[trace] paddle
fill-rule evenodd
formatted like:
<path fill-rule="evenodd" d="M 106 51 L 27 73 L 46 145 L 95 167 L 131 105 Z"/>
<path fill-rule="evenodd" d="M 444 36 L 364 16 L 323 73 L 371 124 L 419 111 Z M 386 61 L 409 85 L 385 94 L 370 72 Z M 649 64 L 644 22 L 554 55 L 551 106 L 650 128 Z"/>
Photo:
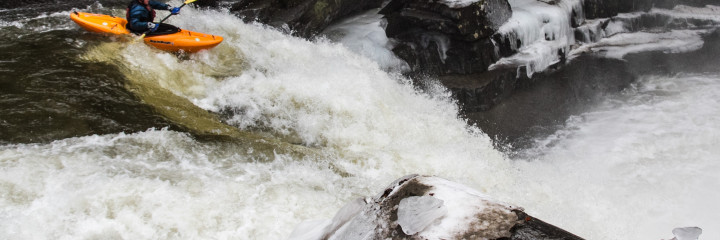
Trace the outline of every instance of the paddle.
<path fill-rule="evenodd" d="M 194 2 L 198 0 L 187 0 L 178 8 L 182 8 L 186 5 Z M 156 23 L 159 25 L 161 24 L 171 16 L 174 14 L 171 14 L 163 18 L 160 22 Z M 150 32 L 150 30 L 146 31 L 136 40 L 140 40 L 143 39 L 146 35 L 146 34 Z"/>

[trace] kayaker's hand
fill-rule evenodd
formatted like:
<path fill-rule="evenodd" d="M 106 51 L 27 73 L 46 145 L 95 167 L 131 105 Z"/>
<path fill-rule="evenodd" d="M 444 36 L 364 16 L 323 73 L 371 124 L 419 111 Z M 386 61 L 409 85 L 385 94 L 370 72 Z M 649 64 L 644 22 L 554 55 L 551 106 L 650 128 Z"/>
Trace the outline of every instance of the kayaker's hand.
<path fill-rule="evenodd" d="M 148 22 L 148 29 L 150 32 L 154 32 L 158 29 L 159 25 L 160 24 L 156 24 L 152 22 Z"/>
<path fill-rule="evenodd" d="M 171 13 L 172 15 L 176 15 L 179 14 L 181 8 L 177 7 L 175 7 L 171 9 Z"/>

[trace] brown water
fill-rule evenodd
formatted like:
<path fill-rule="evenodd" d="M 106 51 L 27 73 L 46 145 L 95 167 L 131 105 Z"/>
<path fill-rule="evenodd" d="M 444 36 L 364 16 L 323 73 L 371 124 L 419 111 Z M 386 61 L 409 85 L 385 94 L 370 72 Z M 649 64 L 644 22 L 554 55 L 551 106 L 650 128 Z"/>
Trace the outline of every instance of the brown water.
<path fill-rule="evenodd" d="M 12 10 L 1 10 L 0 19 L 0 93 L 0 142 L 13 143 L 44 142 L 71 137 L 98 134 L 141 131 L 150 128 L 161 128 L 173 125 L 144 104 L 122 86 L 126 79 L 115 67 L 102 63 L 84 61 L 78 57 L 89 48 L 95 45 L 112 40 L 102 35 L 89 33 L 74 26 L 70 20 L 61 16 L 46 15 L 75 8 L 86 9 L 97 9 L 99 4 L 88 1 L 75 1 L 71 4 L 36 5 Z M 111 5 L 110 1 L 103 1 Z"/>

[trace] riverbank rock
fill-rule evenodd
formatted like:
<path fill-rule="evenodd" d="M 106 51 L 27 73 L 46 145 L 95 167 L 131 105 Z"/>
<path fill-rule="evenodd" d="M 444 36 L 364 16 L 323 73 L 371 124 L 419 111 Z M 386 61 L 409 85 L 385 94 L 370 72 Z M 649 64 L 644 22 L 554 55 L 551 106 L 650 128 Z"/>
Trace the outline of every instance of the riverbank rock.
<path fill-rule="evenodd" d="M 466 74 L 486 71 L 488 66 L 500 58 L 491 38 L 504 23 L 509 19 L 512 13 L 508 0 L 451 1 L 447 0 L 431 1 L 405 0 L 392 0 L 379 12 L 386 16 L 387 22 L 386 33 L 388 37 L 396 39 L 398 43 L 393 50 L 399 57 L 409 63 L 413 71 L 434 74 Z"/>
<path fill-rule="evenodd" d="M 314 36 L 325 28 L 335 20 L 366 10 L 374 8 L 378 8 L 382 5 L 382 0 L 241 0 L 232 4 L 230 11 L 248 21 L 256 21 L 289 31 L 295 35 L 302 37 L 309 38 Z"/>
<path fill-rule="evenodd" d="M 613 17 L 620 13 L 624 13 L 644 11 L 649 11 L 652 7 L 670 9 L 680 5 L 684 5 L 696 7 L 703 7 L 707 5 L 720 5 L 720 2 L 713 0 L 583 0 L 584 11 L 585 15 L 588 19 L 603 18 Z"/>
<path fill-rule="evenodd" d="M 372 198 L 359 199 L 348 204 L 339 211 L 331 221 L 302 224 L 296 228 L 290 239 L 344 239 L 348 240 L 359 239 L 512 239 L 516 240 L 531 239 L 541 240 L 546 239 L 583 239 L 568 232 L 528 215 L 520 208 L 496 201 L 487 196 L 468 187 L 437 177 L 410 175 L 399 179 L 388 186 L 383 192 Z"/>

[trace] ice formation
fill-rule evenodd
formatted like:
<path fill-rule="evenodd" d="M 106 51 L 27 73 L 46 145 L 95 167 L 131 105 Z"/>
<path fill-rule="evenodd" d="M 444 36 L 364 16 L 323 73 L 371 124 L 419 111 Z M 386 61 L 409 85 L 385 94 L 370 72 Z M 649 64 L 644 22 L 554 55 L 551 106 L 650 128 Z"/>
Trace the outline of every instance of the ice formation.
<path fill-rule="evenodd" d="M 707 25 L 698 26 L 687 20 L 701 20 L 712 26 L 720 25 L 720 7 L 709 5 L 703 8 L 692 7 L 680 5 L 672 9 L 662 9 L 654 8 L 646 13 L 623 13 L 611 18 L 584 20 L 581 1 L 571 0 L 562 0 L 553 5 L 533 0 L 509 0 L 514 12 L 510 20 L 500 28 L 499 33 L 512 43 L 517 53 L 501 59 L 489 67 L 490 70 L 506 67 L 525 67 L 528 77 L 537 72 L 542 71 L 566 57 L 569 61 L 581 54 L 590 52 L 613 58 L 622 58 L 627 54 L 648 51 L 659 51 L 675 53 L 699 50 L 703 45 L 702 34 L 707 33 Z M 687 26 L 681 29 L 658 31 L 661 29 L 637 29 L 636 23 L 646 15 L 653 15 L 666 18 L 669 25 L 680 22 Z M 572 20 L 581 25 L 574 29 Z M 576 33 L 583 38 L 576 40 Z"/>
<path fill-rule="evenodd" d="M 501 59 L 489 67 L 490 70 L 509 65 L 526 67 L 528 76 L 531 76 L 534 72 L 541 71 L 560 60 L 559 52 L 566 53 L 575 42 L 572 25 L 572 13 L 576 14 L 575 19 L 582 19 L 582 6 L 580 0 L 562 0 L 554 5 L 534 0 L 509 0 L 513 10 L 513 16 L 499 29 L 499 33 L 513 43 L 517 42 L 521 44 L 513 46 L 519 52 L 512 56 Z"/>

